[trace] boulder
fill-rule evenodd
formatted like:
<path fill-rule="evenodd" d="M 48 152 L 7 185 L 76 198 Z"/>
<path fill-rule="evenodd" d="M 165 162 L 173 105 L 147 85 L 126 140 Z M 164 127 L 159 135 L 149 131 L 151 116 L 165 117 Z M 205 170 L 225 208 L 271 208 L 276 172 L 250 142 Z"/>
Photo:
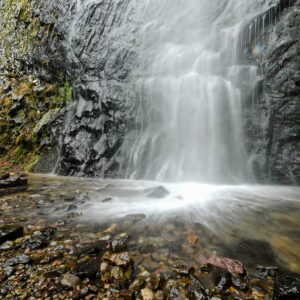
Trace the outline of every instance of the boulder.
<path fill-rule="evenodd" d="M 0 226 L 0 244 L 4 243 L 7 241 L 12 241 L 23 236 L 24 232 L 24 230 L 22 226 L 8 225 L 2 225 L 4 226 Z"/>

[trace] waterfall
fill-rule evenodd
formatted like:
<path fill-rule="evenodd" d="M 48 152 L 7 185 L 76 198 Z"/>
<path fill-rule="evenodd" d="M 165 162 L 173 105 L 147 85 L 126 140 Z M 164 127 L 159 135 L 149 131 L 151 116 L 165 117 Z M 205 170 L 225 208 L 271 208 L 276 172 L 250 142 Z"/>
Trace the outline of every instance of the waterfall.
<path fill-rule="evenodd" d="M 245 88 L 253 88 L 253 66 L 239 62 L 241 32 L 248 23 L 266 7 L 261 1 L 235 0 L 212 0 L 208 1 L 190 0 L 188 2 L 180 0 L 149 0 L 139 7 L 138 14 L 143 13 L 143 21 L 140 27 L 141 39 L 138 50 L 138 62 L 132 73 L 132 86 L 136 93 L 136 123 L 135 130 L 131 130 L 126 137 L 121 152 L 124 159 L 125 176 L 131 178 L 142 178 L 169 181 L 185 181 L 194 180 L 204 182 L 224 183 L 233 182 L 248 182 L 252 180 L 252 170 L 247 166 L 248 159 L 244 144 L 242 110 Z M 259 30 L 259 23 L 255 21 L 248 32 L 249 42 Z"/>
<path fill-rule="evenodd" d="M 263 33 L 275 24 L 284 9 L 294 4 L 295 0 L 190 0 L 186 3 L 182 0 L 113 0 L 109 1 L 89 0 L 70 0 L 63 23 L 66 28 L 65 52 L 68 77 L 72 80 L 75 100 L 67 115 L 61 141 L 61 149 L 56 171 L 63 174 L 119 177 L 168 181 L 193 181 L 219 183 L 240 183 L 253 181 L 251 161 L 245 148 L 243 110 L 250 98 L 253 106 L 259 101 L 253 92 L 261 80 L 260 70 L 252 61 L 265 49 L 258 42 Z"/>

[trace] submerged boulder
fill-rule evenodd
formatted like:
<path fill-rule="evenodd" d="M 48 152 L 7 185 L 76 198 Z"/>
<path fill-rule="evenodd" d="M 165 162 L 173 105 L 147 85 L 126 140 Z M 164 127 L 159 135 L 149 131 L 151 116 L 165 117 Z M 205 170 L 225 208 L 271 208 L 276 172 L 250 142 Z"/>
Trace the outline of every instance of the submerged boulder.
<path fill-rule="evenodd" d="M 170 193 L 166 188 L 162 186 L 159 186 L 154 188 L 148 189 L 146 191 L 148 199 L 149 198 L 163 198 L 167 197 Z"/>
<path fill-rule="evenodd" d="M 16 187 L 23 186 L 27 185 L 27 178 L 23 177 L 25 176 L 17 175 L 13 175 L 15 176 L 10 176 L 10 177 L 6 179 L 0 180 L 0 188 L 5 188 Z"/>
<path fill-rule="evenodd" d="M 12 241 L 23 236 L 24 232 L 24 230 L 22 226 L 8 225 L 2 225 L 4 226 L 0 226 L 0 244 L 4 243 L 7 241 Z"/>
<path fill-rule="evenodd" d="M 276 276 L 275 280 L 274 291 L 274 299 L 277 300 L 293 300 L 300 299 L 300 274 L 297 274 L 290 273 L 286 274 L 281 274 L 277 276 Z"/>

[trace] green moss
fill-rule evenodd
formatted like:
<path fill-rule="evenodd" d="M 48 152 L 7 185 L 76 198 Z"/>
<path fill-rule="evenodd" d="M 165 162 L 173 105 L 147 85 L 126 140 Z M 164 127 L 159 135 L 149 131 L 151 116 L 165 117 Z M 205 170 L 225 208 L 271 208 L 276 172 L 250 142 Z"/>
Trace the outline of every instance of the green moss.
<path fill-rule="evenodd" d="M 65 81 L 64 85 L 58 88 L 58 92 L 53 98 L 53 102 L 57 105 L 55 106 L 59 107 L 62 105 L 64 105 L 71 101 L 73 97 L 73 89 L 69 82 L 67 81 Z"/>
<path fill-rule="evenodd" d="M 43 153 L 42 141 L 49 139 L 50 135 L 47 125 L 41 126 L 40 130 L 36 131 L 37 125 L 43 123 L 47 117 L 51 118 L 49 112 L 58 111 L 68 103 L 73 98 L 73 88 L 67 80 L 57 83 L 39 82 L 34 76 L 28 75 L 21 75 L 19 71 L 22 64 L 31 65 L 34 52 L 36 48 L 40 47 L 41 41 L 39 37 L 42 31 L 46 38 L 52 30 L 51 24 L 41 25 L 39 18 L 34 16 L 32 12 L 32 2 L 29 0 L 2 0 L 2 4 L 0 12 L 0 67 L 9 73 L 8 79 L 12 89 L 11 94 L 7 96 L 2 95 L 4 86 L 0 86 L 0 126 L 1 156 L 10 161 L 23 166 L 26 170 L 30 170 L 40 158 L 40 154 Z M 10 116 L 8 112 L 16 102 L 12 96 L 13 94 L 24 98 L 24 103 L 14 116 Z M 55 32 L 54 42 L 58 42 L 58 36 Z M 47 67 L 49 63 L 46 59 L 43 63 Z M 57 17 L 53 15 L 53 21 Z M 65 77 L 61 74 L 61 78 Z"/>
<path fill-rule="evenodd" d="M 0 65 L 10 71 L 16 71 L 19 63 L 23 61 L 26 62 L 31 55 L 35 48 L 39 43 L 37 36 L 41 28 L 38 18 L 33 17 L 32 12 L 32 6 L 30 1 L 24 0 L 2 0 L 2 7 L 0 11 L 0 38 L 1 42 L 0 57 Z"/>

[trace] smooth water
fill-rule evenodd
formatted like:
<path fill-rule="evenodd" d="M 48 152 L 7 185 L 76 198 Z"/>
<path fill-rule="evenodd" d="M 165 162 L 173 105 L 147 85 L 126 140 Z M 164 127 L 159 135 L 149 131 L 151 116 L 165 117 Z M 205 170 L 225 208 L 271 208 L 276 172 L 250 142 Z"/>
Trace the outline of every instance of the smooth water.
<path fill-rule="evenodd" d="M 136 95 L 136 120 L 138 131 L 134 134 L 130 133 L 126 136 L 122 151 L 126 168 L 126 178 L 172 181 L 191 181 L 218 183 L 234 183 L 251 182 L 253 178 L 249 158 L 245 150 L 242 114 L 243 101 L 251 92 L 258 77 L 257 67 L 242 64 L 239 60 L 241 50 L 240 46 L 241 42 L 240 37 L 245 25 L 268 6 L 264 1 L 230 0 L 213 0 L 209 1 L 189 0 L 188 2 L 180 0 L 149 0 L 137 5 L 136 12 L 142 19 L 138 36 L 141 38 L 138 48 L 138 63 L 133 71 L 132 80 Z"/>
<path fill-rule="evenodd" d="M 9 214 L 15 219 L 29 224 L 45 222 L 67 224 L 71 221 L 69 229 L 73 232 L 89 230 L 81 226 L 85 224 L 94 230 L 98 225 L 102 228 L 113 227 L 119 232 L 127 232 L 133 242 L 142 245 L 148 244 L 155 247 L 154 253 L 172 253 L 191 262 L 194 256 L 200 253 L 206 256 L 217 255 L 239 259 L 248 266 L 265 265 L 277 265 L 295 272 L 300 272 L 300 246 L 299 241 L 300 231 L 300 188 L 294 187 L 247 185 L 233 186 L 192 183 L 160 183 L 148 181 L 128 180 L 114 180 L 84 179 L 65 177 L 38 175 L 31 175 L 29 179 L 30 188 L 18 197 L 17 204 L 14 200 L 15 196 L 6 196 L 13 198 L 8 202 L 10 207 L 6 207 L 3 211 L 5 219 Z M 186 247 L 186 240 L 190 235 L 198 237 L 200 244 L 195 245 L 192 250 Z M 157 189 L 161 191 L 163 187 L 164 192 L 152 194 Z M 178 245 L 177 250 L 173 250 L 175 240 Z"/>

